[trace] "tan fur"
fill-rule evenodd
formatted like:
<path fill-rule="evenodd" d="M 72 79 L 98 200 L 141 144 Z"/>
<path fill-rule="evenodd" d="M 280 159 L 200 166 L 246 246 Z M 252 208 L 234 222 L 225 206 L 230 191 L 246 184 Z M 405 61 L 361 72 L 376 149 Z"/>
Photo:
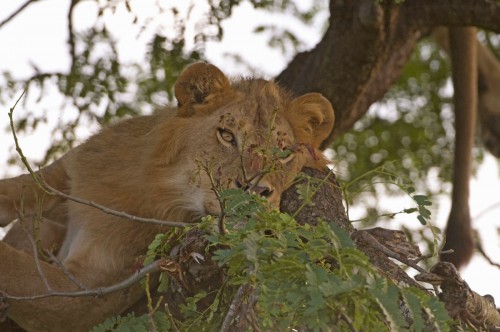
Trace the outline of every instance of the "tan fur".
<path fill-rule="evenodd" d="M 303 166 L 325 167 L 319 146 L 332 130 L 334 117 L 330 103 L 320 95 L 312 93 L 293 99 L 275 83 L 256 79 L 241 80 L 231 83 L 218 68 L 204 63 L 197 63 L 187 68 L 176 83 L 175 93 L 179 103 L 179 109 L 168 109 L 158 114 L 129 119 L 103 130 L 41 172 L 47 183 L 69 194 L 138 216 L 176 221 L 194 222 L 204 215 L 219 213 L 219 206 L 204 168 L 209 170 L 220 188 L 247 187 L 263 195 L 273 204 L 278 205 L 280 196 Z M 127 221 L 85 205 L 63 201 L 58 197 L 44 194 L 34 185 L 29 174 L 17 178 L 0 181 L 0 225 L 5 225 L 19 215 L 16 211 L 23 204 L 25 216 L 37 216 L 34 206 L 41 202 L 39 210 L 67 224 L 67 231 L 59 255 L 67 270 L 81 282 L 92 288 L 113 284 L 126 278 L 133 273 L 133 264 L 138 256 L 143 255 L 156 233 L 165 231 L 165 227 Z M 9 301 L 7 315 L 27 330 L 74 331 L 85 330 L 109 316 L 118 314 L 129 307 L 142 296 L 140 286 L 100 298 L 55 298 L 32 301 Z M 14 248 L 29 250 L 26 243 L 14 243 L 21 232 L 18 226 L 9 244 L 0 242 L 0 289 L 12 295 L 32 295 L 46 292 L 31 257 Z M 42 262 L 48 281 L 55 290 L 68 291 L 77 289 L 58 268 Z M 293 157 L 279 158 L 273 155 L 273 149 L 293 149 Z M 51 223 L 42 222 L 43 234 L 50 236 Z"/>

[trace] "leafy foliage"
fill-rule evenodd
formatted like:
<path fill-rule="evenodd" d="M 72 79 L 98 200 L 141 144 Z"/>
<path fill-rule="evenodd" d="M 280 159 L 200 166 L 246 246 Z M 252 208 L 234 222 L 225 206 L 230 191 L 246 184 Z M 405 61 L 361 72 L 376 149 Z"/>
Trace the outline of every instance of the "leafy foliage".
<path fill-rule="evenodd" d="M 104 322 L 94 327 L 91 331 L 94 332 L 106 332 L 110 331 L 131 332 L 165 331 L 169 331 L 172 326 L 166 314 L 162 312 L 156 312 L 152 317 L 147 314 L 137 317 L 132 313 L 124 317 L 120 316 L 109 318 Z"/>
<path fill-rule="evenodd" d="M 228 279 L 208 307 L 200 308 L 199 303 L 208 295 L 203 292 L 189 299 L 181 309 L 185 321 L 175 321 L 176 329 L 183 331 L 199 330 L 210 331 L 219 329 L 238 291 L 244 288 L 249 290 L 242 300 L 254 309 L 257 323 L 262 330 L 286 330 L 291 329 L 320 331 L 329 329 L 342 330 L 393 330 L 408 329 L 418 331 L 433 329 L 447 331 L 449 320 L 444 306 L 428 294 L 411 287 L 397 286 L 380 276 L 363 253 L 356 249 L 347 232 L 332 223 L 320 221 L 317 226 L 300 225 L 290 216 L 272 209 L 263 198 L 237 190 L 230 190 L 219 193 L 226 203 L 225 219 L 227 234 L 213 234 L 208 236 L 208 240 L 216 249 L 212 258 L 226 270 Z M 104 326 L 121 330 L 128 321 L 114 319 L 106 321 Z M 165 242 L 160 234 L 150 247 L 155 253 Z M 201 226 L 206 229 L 208 224 L 217 222 L 215 217 L 207 217 Z M 146 315 L 129 322 L 135 324 L 146 324 Z M 155 315 L 166 315 L 170 313 L 159 310 Z M 174 318 L 170 318 L 163 321 L 174 322 Z"/>

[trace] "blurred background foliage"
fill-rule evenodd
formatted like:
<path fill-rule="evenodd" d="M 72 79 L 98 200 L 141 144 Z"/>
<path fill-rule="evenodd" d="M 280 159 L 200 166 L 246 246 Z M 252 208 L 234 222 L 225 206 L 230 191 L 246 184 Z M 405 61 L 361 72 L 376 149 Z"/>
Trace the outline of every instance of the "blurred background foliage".
<path fill-rule="evenodd" d="M 291 0 L 275 1 L 268 0 L 226 1 L 207 0 L 194 2 L 182 8 L 166 7 L 156 1 L 157 13 L 169 11 L 174 25 L 167 32 L 154 17 L 138 17 L 129 1 L 94 1 L 100 10 L 95 25 L 83 31 L 75 31 L 68 25 L 68 51 L 70 66 L 68 72 L 47 72 L 32 64 L 33 76 L 20 78 L 8 70 L 1 73 L 0 84 L 0 103 L 6 108 L 12 107 L 8 102 L 17 97 L 24 88 L 28 91 L 25 100 L 36 98 L 38 109 L 43 109 L 45 91 L 56 88 L 63 101 L 60 109 L 46 109 L 41 112 L 26 112 L 16 119 L 16 128 L 20 135 L 27 134 L 50 117 L 60 117 L 51 134 L 51 144 L 40 165 L 46 164 L 84 139 L 77 134 L 78 127 L 96 124 L 105 125 L 120 118 L 149 113 L 165 105 L 174 105 L 173 86 L 176 78 L 187 64 L 206 59 L 205 46 L 206 41 L 224 40 L 224 23 L 240 3 L 249 3 L 258 10 L 289 16 L 295 22 L 288 27 L 276 22 L 255 26 L 254 33 L 266 35 L 270 47 L 278 49 L 290 60 L 296 52 L 304 49 L 304 38 L 297 33 L 296 22 L 306 25 L 329 10 L 325 0 L 313 0 L 307 7 Z M 367 177 L 362 175 L 390 162 L 420 192 L 430 197 L 450 190 L 450 179 L 453 154 L 453 115 L 451 101 L 450 65 L 446 55 L 431 40 L 423 40 L 415 50 L 400 79 L 379 103 L 372 106 L 368 114 L 332 145 L 332 157 L 340 182 L 348 185 L 352 193 L 364 193 L 345 197 L 353 204 L 362 199 L 367 211 L 365 220 L 369 222 L 385 212 L 379 210 L 376 198 L 380 195 L 401 193 L 391 176 L 384 178 L 379 172 Z M 138 25 L 139 35 L 153 30 L 141 62 L 124 62 L 117 46 L 118 35 L 113 35 L 107 27 L 106 14 L 113 14 L 119 5 L 125 5 L 133 19 L 130 24 Z M 499 54 L 499 39 L 493 34 L 481 34 L 481 40 Z M 228 57 L 245 67 L 244 50 L 235 50 Z M 78 1 L 73 1 L 69 16 L 74 20 L 78 19 Z M 480 164 L 484 150 L 479 147 L 474 149 L 475 161 Z M 65 112 L 69 108 L 78 111 L 74 117 L 62 117 L 56 113 Z M 196 6 L 203 6 L 205 14 L 194 18 L 192 13 Z M 19 163 L 18 158 L 13 151 L 9 163 Z"/>

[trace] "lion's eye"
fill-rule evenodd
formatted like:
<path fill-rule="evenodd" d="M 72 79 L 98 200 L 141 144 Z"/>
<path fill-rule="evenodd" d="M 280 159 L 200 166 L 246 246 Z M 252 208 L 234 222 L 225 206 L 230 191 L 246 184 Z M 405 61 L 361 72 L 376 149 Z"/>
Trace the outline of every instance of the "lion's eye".
<path fill-rule="evenodd" d="M 236 141 L 235 137 L 233 133 L 223 128 L 218 128 L 217 131 L 217 137 L 220 142 L 224 145 L 228 147 L 232 146 L 236 146 Z"/>

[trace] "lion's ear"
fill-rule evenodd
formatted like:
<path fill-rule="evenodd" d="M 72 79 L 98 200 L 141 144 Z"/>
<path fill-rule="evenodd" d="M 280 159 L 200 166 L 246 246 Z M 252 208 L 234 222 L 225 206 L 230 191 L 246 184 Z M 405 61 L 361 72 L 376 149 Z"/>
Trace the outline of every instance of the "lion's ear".
<path fill-rule="evenodd" d="M 323 148 L 322 144 L 332 131 L 335 117 L 333 108 L 330 102 L 319 93 L 308 93 L 292 100 L 290 112 L 287 113 L 288 120 L 293 128 L 297 142 L 310 144 L 312 148 L 317 149 Z"/>
<path fill-rule="evenodd" d="M 221 95 L 231 91 L 230 83 L 227 77 L 217 67 L 203 62 L 199 62 L 191 65 L 184 70 L 176 82 L 175 87 L 175 95 L 177 99 L 179 108 L 178 113 L 179 116 L 189 116 L 195 113 L 194 105 L 206 104 L 208 99 L 213 99 L 214 96 Z"/>

